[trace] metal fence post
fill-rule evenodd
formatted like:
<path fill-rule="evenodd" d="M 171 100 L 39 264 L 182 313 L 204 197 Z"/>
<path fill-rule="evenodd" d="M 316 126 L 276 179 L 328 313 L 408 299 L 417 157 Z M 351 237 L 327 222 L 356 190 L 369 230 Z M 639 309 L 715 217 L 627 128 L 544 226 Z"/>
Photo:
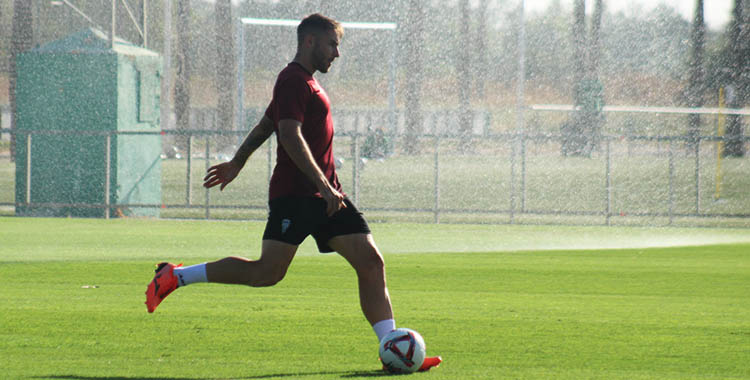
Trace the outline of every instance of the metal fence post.
<path fill-rule="evenodd" d="M 352 185 L 353 199 L 355 204 L 359 204 L 359 180 L 360 150 L 358 138 L 359 134 L 358 129 L 358 115 L 355 119 L 355 124 L 352 137 L 352 144 L 351 148 L 352 160 Z"/>
<path fill-rule="evenodd" d="M 27 207 L 31 202 L 31 174 L 32 156 L 31 151 L 32 153 L 32 135 L 30 131 L 27 134 L 26 160 L 26 201 Z"/>
<path fill-rule="evenodd" d="M 187 138 L 187 150 L 186 155 L 187 153 L 186 161 L 187 166 L 186 173 L 186 205 L 190 206 L 192 202 L 192 189 L 191 185 L 192 181 L 192 173 L 191 175 L 192 167 L 192 150 L 193 136 L 191 132 Z"/>
<path fill-rule="evenodd" d="M 510 158 L 511 163 L 510 174 L 510 199 L 509 222 L 510 224 L 514 224 L 515 198 L 515 167 L 516 163 L 515 161 L 516 137 L 517 136 L 513 135 L 510 140 L 511 147 Z"/>
<path fill-rule="evenodd" d="M 669 191 L 668 198 L 669 221 L 669 225 L 673 225 L 674 211 L 674 165 L 673 140 L 669 139 L 669 144 L 668 156 L 669 162 L 669 175 L 668 184 L 669 182 L 668 191 Z"/>
<path fill-rule="evenodd" d="M 525 211 L 526 193 L 526 146 L 525 131 L 522 131 L 520 136 L 521 140 L 521 169 L 520 188 L 521 186 L 520 193 L 521 198 L 520 201 L 520 210 L 522 213 Z"/>
<path fill-rule="evenodd" d="M 440 223 L 440 189 L 439 182 L 440 184 L 439 167 L 439 149 L 440 139 L 439 134 L 435 133 L 435 138 L 434 166 L 434 205 L 433 209 L 434 215 L 434 223 Z"/>
<path fill-rule="evenodd" d="M 606 162 L 605 185 L 605 194 L 606 202 L 605 217 L 606 225 L 609 226 L 611 225 L 611 165 L 611 140 L 607 138 L 606 143 Z"/>
<path fill-rule="evenodd" d="M 695 175 L 694 173 L 695 181 L 695 211 L 696 215 L 700 214 L 700 153 L 699 155 L 700 149 L 700 139 L 699 137 L 694 145 L 695 149 Z"/>
<path fill-rule="evenodd" d="M 110 219 L 110 190 L 111 184 L 110 180 L 111 172 L 111 133 L 107 133 L 106 138 L 106 149 L 105 184 L 105 219 Z"/>
<path fill-rule="evenodd" d="M 390 130 L 393 134 L 398 130 L 397 125 L 398 123 L 396 109 L 396 80 L 398 68 L 397 61 L 397 53 L 398 49 L 397 38 L 397 32 L 395 28 L 391 34 L 391 46 L 392 48 L 390 60 L 389 83 L 389 98 L 388 102 L 389 106 L 389 118 Z"/>
<path fill-rule="evenodd" d="M 210 136 L 207 135 L 206 139 L 205 156 L 205 170 L 208 171 L 210 164 Z M 208 219 L 210 218 L 210 193 L 208 187 L 205 190 L 205 218 Z"/>

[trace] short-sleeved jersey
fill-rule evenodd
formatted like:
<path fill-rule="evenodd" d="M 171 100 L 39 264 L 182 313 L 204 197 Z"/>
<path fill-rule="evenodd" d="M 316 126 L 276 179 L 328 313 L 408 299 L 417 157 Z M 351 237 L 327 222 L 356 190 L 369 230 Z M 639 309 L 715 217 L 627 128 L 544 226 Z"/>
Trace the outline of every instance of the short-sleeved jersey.
<path fill-rule="evenodd" d="M 278 141 L 279 120 L 292 119 L 302 123 L 301 132 L 317 164 L 333 187 L 341 193 L 342 189 L 336 174 L 333 153 L 333 142 L 334 132 L 328 96 L 317 80 L 298 63 L 292 62 L 279 73 L 273 92 L 273 97 L 265 113 L 273 122 Z M 305 196 L 322 197 L 317 189 L 304 173 L 299 169 L 279 143 L 277 150 L 277 160 L 270 183 L 269 199 L 290 196 Z"/>

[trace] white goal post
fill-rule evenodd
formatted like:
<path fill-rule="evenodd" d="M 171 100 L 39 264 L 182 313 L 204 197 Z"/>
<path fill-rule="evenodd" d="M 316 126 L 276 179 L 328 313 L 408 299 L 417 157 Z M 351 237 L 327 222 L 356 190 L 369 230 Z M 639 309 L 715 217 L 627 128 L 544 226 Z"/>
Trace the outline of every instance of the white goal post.
<path fill-rule="evenodd" d="M 244 129 L 244 83 L 245 61 L 245 26 L 274 27 L 297 27 L 302 20 L 278 19 L 248 18 L 240 18 L 236 40 L 239 46 L 238 53 L 237 82 L 237 106 L 236 129 Z M 340 22 L 344 29 L 382 30 L 391 32 L 391 38 L 390 42 L 391 48 L 388 99 L 391 126 L 395 131 L 396 121 L 396 55 L 397 47 L 396 38 L 397 24 L 386 22 Z"/>

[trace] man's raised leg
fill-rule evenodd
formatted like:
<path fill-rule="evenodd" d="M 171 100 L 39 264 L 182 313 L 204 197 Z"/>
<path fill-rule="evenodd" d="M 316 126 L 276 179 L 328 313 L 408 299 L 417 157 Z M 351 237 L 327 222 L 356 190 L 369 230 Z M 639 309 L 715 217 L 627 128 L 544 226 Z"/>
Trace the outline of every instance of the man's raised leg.
<path fill-rule="evenodd" d="M 283 279 L 292 260 L 297 250 L 298 246 L 274 240 L 263 240 L 261 257 L 257 260 L 250 260 L 240 257 L 229 257 L 206 264 L 206 274 L 208 282 L 230 284 L 237 284 L 258 287 L 272 286 Z"/>
<path fill-rule="evenodd" d="M 238 284 L 256 287 L 271 286 L 279 282 L 284 276 L 297 250 L 297 246 L 273 240 L 264 240 L 260 260 L 251 260 L 240 257 L 229 257 L 213 262 L 184 267 L 168 263 L 160 263 L 157 267 L 155 277 L 149 285 L 146 292 L 146 302 L 147 308 L 150 313 L 173 291 L 179 287 L 198 282 L 209 282 L 229 284 Z"/>

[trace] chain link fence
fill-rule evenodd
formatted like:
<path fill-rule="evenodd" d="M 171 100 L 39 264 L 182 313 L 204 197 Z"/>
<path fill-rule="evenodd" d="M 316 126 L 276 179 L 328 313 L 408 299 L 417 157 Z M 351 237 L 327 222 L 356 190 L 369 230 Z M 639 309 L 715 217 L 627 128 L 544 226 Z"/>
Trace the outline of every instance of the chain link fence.
<path fill-rule="evenodd" d="M 337 159 L 338 174 L 348 196 L 374 221 L 399 221 L 429 223 L 479 223 L 734 226 L 748 227 L 750 219 L 750 164 L 746 158 L 722 158 L 717 154 L 723 137 L 703 134 L 694 141 L 683 136 L 603 134 L 598 136 L 596 148 L 587 156 L 565 156 L 561 154 L 562 135 L 555 133 L 493 133 L 489 127 L 489 114 L 476 113 L 473 134 L 459 135 L 451 131 L 455 116 L 449 112 L 426 113 L 425 129 L 417 135 L 405 133 L 403 117 L 397 114 L 395 128 L 387 127 L 394 119 L 385 112 L 365 111 L 343 111 L 335 115 L 337 130 L 334 155 Z M 240 176 L 222 192 L 202 188 L 202 180 L 207 167 L 229 159 L 248 131 L 221 131 L 213 128 L 151 132 L 93 133 L 101 144 L 109 146 L 118 135 L 161 134 L 164 148 L 161 157 L 161 202 L 157 204 L 124 203 L 107 195 L 113 191 L 106 186 L 113 174 L 108 171 L 98 182 L 103 190 L 99 202 L 54 204 L 39 204 L 31 195 L 30 180 L 35 174 L 34 162 L 24 166 L 26 172 L 18 173 L 7 152 L 0 156 L 1 189 L 0 206 L 5 214 L 14 214 L 16 208 L 33 206 L 98 208 L 106 211 L 105 216 L 129 216 L 137 208 L 159 209 L 162 218 L 264 219 L 266 215 L 267 187 L 275 160 L 276 142 L 274 136 L 253 155 Z M 18 144 L 24 144 L 26 155 L 16 160 L 27 160 L 33 150 L 35 137 L 50 133 L 62 134 L 70 132 L 32 131 L 17 136 Z M 193 125 L 211 125 L 212 116 L 196 111 Z M 19 179 L 25 182 L 25 194 L 14 192 Z M 10 130 L 2 128 L 0 141 L 7 142 Z M 257 120 L 260 110 L 251 110 L 246 119 Z"/>

